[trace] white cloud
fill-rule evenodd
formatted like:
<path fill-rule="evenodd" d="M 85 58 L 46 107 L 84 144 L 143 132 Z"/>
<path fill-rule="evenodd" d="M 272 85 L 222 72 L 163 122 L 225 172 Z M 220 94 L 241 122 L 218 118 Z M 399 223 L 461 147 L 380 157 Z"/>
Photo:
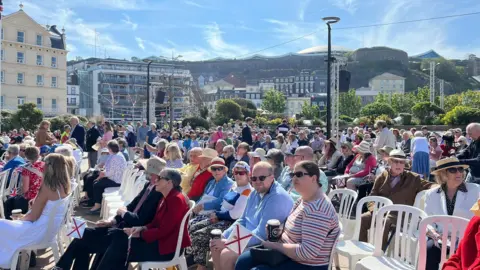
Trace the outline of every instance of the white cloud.
<path fill-rule="evenodd" d="M 125 19 L 122 19 L 122 22 L 132 29 L 134 32 L 137 29 L 138 25 L 137 23 L 132 22 L 130 18 L 127 14 L 123 14 L 123 15 Z"/>
<path fill-rule="evenodd" d="M 135 37 L 135 39 L 137 43 L 138 47 L 144 51 L 145 51 L 145 47 L 144 42 L 146 42 L 142 39 L 138 37 Z"/>
<path fill-rule="evenodd" d="M 296 50 L 305 48 L 311 46 L 315 46 L 323 44 L 325 37 L 324 33 L 320 27 L 324 25 L 322 24 L 308 23 L 304 22 L 282 21 L 275 19 L 265 19 L 263 20 L 276 26 L 272 29 L 274 33 L 274 37 L 282 42 L 284 42 L 297 39 L 286 46 L 294 47 Z"/>
<path fill-rule="evenodd" d="M 341 9 L 345 10 L 351 14 L 354 14 L 358 8 L 356 0 L 330 0 L 331 3 L 337 7 Z"/>
<path fill-rule="evenodd" d="M 193 1 L 187 1 L 189 0 L 183 2 L 188 5 L 197 7 L 202 8 L 206 7 L 198 3 Z"/>
<path fill-rule="evenodd" d="M 299 14 L 298 16 L 301 21 L 304 21 L 305 12 L 309 5 L 311 1 L 312 0 L 303 0 L 299 2 L 300 6 L 299 10 Z"/>
<path fill-rule="evenodd" d="M 174 42 L 169 39 L 165 40 L 167 41 L 167 43 L 174 47 L 175 47 L 179 46 Z"/>
<path fill-rule="evenodd" d="M 203 31 L 204 37 L 210 47 L 213 51 L 215 55 L 223 57 L 233 57 L 238 55 L 242 55 L 248 53 L 248 50 L 244 47 L 239 45 L 231 44 L 225 41 L 223 37 L 224 33 L 216 22 L 214 22 L 205 26 Z"/>

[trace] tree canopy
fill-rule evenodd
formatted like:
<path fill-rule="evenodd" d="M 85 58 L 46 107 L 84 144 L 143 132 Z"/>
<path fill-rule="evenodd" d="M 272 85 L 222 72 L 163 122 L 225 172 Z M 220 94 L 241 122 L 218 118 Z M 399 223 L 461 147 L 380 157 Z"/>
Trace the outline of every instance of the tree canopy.
<path fill-rule="evenodd" d="M 361 99 L 358 95 L 357 97 L 355 89 L 350 89 L 348 92 L 344 93 L 340 93 L 339 104 L 339 111 L 341 115 L 345 115 L 351 117 L 355 117 L 359 116 L 362 105 Z"/>
<path fill-rule="evenodd" d="M 43 112 L 37 108 L 34 103 L 26 103 L 18 106 L 18 110 L 12 115 L 12 124 L 17 127 L 22 127 L 28 130 L 35 130 L 40 123 L 43 119 Z"/>
<path fill-rule="evenodd" d="M 284 113 L 286 106 L 286 100 L 284 95 L 279 91 L 273 89 L 267 90 L 264 95 L 264 99 L 262 103 L 262 109 L 266 110 L 273 113 Z"/>
<path fill-rule="evenodd" d="M 393 109 L 390 105 L 386 103 L 375 102 L 369 104 L 365 106 L 361 109 L 361 115 L 375 119 L 380 116 L 382 115 L 386 115 L 390 117 L 392 117 L 395 115 L 395 111 Z"/>

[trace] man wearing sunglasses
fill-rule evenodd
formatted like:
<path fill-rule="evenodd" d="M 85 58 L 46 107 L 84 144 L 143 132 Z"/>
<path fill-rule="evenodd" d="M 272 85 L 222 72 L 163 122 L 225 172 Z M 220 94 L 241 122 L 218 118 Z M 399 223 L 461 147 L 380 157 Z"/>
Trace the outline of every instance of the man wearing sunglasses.
<path fill-rule="evenodd" d="M 466 127 L 467 134 L 472 140 L 469 146 L 459 154 L 457 156 L 461 164 L 470 165 L 470 171 L 466 178 L 466 182 L 470 182 L 480 184 L 480 123 L 471 123 Z"/>
<path fill-rule="evenodd" d="M 212 240 L 210 246 L 214 262 L 219 262 L 228 269 L 233 269 L 238 257 L 237 253 L 225 248 L 225 244 L 236 224 L 240 224 L 257 236 L 262 239 L 266 239 L 266 222 L 271 219 L 277 219 L 283 224 L 290 213 L 293 206 L 293 201 L 288 194 L 274 178 L 273 173 L 273 167 L 268 163 L 263 161 L 256 164 L 252 172 L 250 180 L 254 190 L 249 197 L 243 215 L 223 233 L 223 239 Z M 258 245 L 262 242 L 258 238 L 253 237 L 249 241 L 247 247 Z"/>
<path fill-rule="evenodd" d="M 388 160 L 389 168 L 376 178 L 372 191 L 369 196 L 379 196 L 388 198 L 395 204 L 400 204 L 413 206 L 417 193 L 431 188 L 434 183 L 422 180 L 418 174 L 405 170 L 405 166 L 408 160 L 404 152 L 396 149 L 390 152 L 390 156 Z M 368 233 L 372 220 L 372 213 L 369 211 L 361 215 L 361 225 L 359 237 L 359 241 L 366 242 L 368 241 Z M 382 249 L 385 250 L 387 243 L 388 233 L 392 224 L 396 224 L 396 215 L 390 215 L 387 217 L 382 244 Z"/>

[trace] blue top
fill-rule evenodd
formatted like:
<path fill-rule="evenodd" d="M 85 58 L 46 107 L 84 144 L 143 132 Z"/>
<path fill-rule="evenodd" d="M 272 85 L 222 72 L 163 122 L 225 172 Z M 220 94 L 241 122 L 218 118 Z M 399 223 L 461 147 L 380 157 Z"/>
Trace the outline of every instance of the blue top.
<path fill-rule="evenodd" d="M 139 141 L 144 142 L 146 139 L 147 134 L 149 130 L 149 127 L 147 126 L 143 127 L 143 126 L 137 128 L 137 137 Z"/>
<path fill-rule="evenodd" d="M 232 179 L 231 179 L 225 175 L 224 177 L 217 182 L 215 179 L 210 180 L 207 184 L 204 191 L 204 195 L 206 194 L 210 194 L 213 189 L 213 194 L 211 195 L 217 198 L 213 200 L 205 203 L 204 206 L 204 210 L 220 210 L 222 202 L 224 197 L 228 192 L 231 188 L 233 184 L 234 183 Z"/>
<path fill-rule="evenodd" d="M 25 160 L 22 157 L 18 156 L 5 163 L 7 164 L 3 167 L 3 171 L 10 169 L 9 175 L 8 175 L 6 187 L 8 187 L 10 182 L 11 176 L 14 170 L 15 169 L 20 166 L 24 164 L 25 164 Z"/>
<path fill-rule="evenodd" d="M 266 240 L 266 222 L 271 219 L 276 219 L 283 223 L 285 222 L 291 211 L 293 206 L 293 200 L 285 190 L 276 182 L 273 183 L 268 192 L 262 196 L 257 191 L 253 191 L 248 198 L 245 210 L 241 218 L 231 225 L 228 229 L 224 231 L 223 235 L 226 239 L 230 236 L 235 224 L 240 224 L 260 238 Z M 260 244 L 260 240 L 253 236 L 249 241 L 248 246 L 252 246 Z"/>
<path fill-rule="evenodd" d="M 155 137 L 157 137 L 156 131 L 149 130 L 147 133 L 148 139 L 147 143 L 151 145 L 153 144 L 153 139 L 154 141 Z"/>

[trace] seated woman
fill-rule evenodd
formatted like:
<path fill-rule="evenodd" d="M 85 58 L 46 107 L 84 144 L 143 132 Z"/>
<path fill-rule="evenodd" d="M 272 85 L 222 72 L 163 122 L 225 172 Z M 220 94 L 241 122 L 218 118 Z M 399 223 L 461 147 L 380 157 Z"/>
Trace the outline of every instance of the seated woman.
<path fill-rule="evenodd" d="M 249 182 L 249 176 L 250 168 L 247 163 L 240 161 L 234 166 L 233 171 L 235 182 L 230 190 L 223 198 L 220 210 L 218 210 L 205 217 L 202 221 L 198 221 L 190 226 L 189 230 L 192 240 L 193 259 L 197 266 L 197 270 L 202 270 L 207 269 L 206 254 L 209 249 L 210 231 L 214 229 L 226 230 L 236 219 L 240 218 L 244 211 L 248 197 L 252 190 L 252 187 Z"/>
<path fill-rule="evenodd" d="M 64 156 L 57 154 L 51 154 L 46 157 L 43 179 L 44 179 L 37 196 L 33 201 L 31 211 L 24 216 L 17 220 L 12 221 L 8 220 L 0 220 L 0 235 L 2 235 L 2 240 L 0 244 L 0 267 L 6 269 L 10 268 L 10 262 L 15 252 L 23 248 L 41 243 L 44 239 L 53 240 L 63 221 L 68 207 L 69 200 L 67 196 L 70 192 L 70 176 L 66 161 Z M 53 223 L 49 218 L 54 217 Z M 52 235 L 46 235 L 49 231 Z"/>
<path fill-rule="evenodd" d="M 21 193 L 24 196 L 18 196 L 9 198 L 5 203 L 5 218 L 10 219 L 11 211 L 15 209 L 22 209 L 22 213 L 25 214 L 28 210 L 28 206 L 30 201 L 34 199 L 37 195 L 42 184 L 43 179 L 43 175 L 45 164 L 43 161 L 39 160 L 40 153 L 38 148 L 30 146 L 25 148 L 25 157 L 28 162 L 23 168 L 21 174 L 22 188 Z"/>
<path fill-rule="evenodd" d="M 437 161 L 441 159 L 443 151 L 438 143 L 437 138 L 433 136 L 432 135 L 429 139 L 429 152 L 430 168 L 434 168 Z"/>
<path fill-rule="evenodd" d="M 445 215 L 462 217 L 470 220 L 474 216 L 470 209 L 477 201 L 480 190 L 478 185 L 471 183 L 465 183 L 465 171 L 469 166 L 460 164 L 457 158 L 452 157 L 437 161 L 436 165 L 436 170 L 432 172 L 437 182 L 441 186 L 438 188 L 434 188 L 428 191 L 425 196 L 425 207 L 424 211 L 429 215 Z M 427 244 L 427 270 L 439 269 L 439 265 L 441 258 L 441 249 L 435 245 L 436 239 L 440 238 L 443 230 L 442 226 L 435 226 L 431 231 Z"/>
<path fill-rule="evenodd" d="M 108 159 L 105 164 L 105 169 L 99 173 L 91 188 L 87 190 L 88 198 L 90 198 L 90 202 L 86 206 L 93 206 L 88 213 L 92 214 L 99 214 L 101 208 L 102 196 L 105 189 L 109 187 L 119 187 L 122 181 L 124 169 L 127 167 L 127 163 L 123 155 L 120 150 L 117 140 L 112 140 L 108 142 L 107 147 L 110 155 Z"/>
<path fill-rule="evenodd" d="M 278 251 L 288 257 L 286 260 L 273 267 L 255 261 L 252 257 L 250 251 L 246 251 L 239 257 L 235 266 L 235 270 L 260 269 L 314 269 L 325 270 L 329 269 L 330 255 L 340 231 L 338 218 L 334 208 L 327 196 L 323 192 L 319 181 L 320 171 L 317 165 L 311 161 L 302 161 L 295 166 L 293 174 L 293 180 L 295 188 L 301 197 L 294 205 L 292 211 L 288 217 L 281 238 L 280 242 L 273 242 L 265 241 L 261 244 L 266 248 Z"/>
<path fill-rule="evenodd" d="M 371 152 L 370 143 L 363 141 L 357 146 L 353 149 L 358 153 L 356 156 L 348 166 L 345 172 L 348 176 L 348 179 L 346 183 L 346 188 L 356 191 L 359 186 L 367 182 L 366 178 L 372 170 L 376 165 L 376 160 L 374 156 Z"/>
<path fill-rule="evenodd" d="M 165 151 L 167 144 L 168 146 L 168 141 L 164 139 L 160 139 L 156 144 L 155 147 L 152 146 L 147 143 L 145 145 L 145 149 L 150 153 L 152 153 L 156 155 L 161 158 L 164 158 Z"/>
<path fill-rule="evenodd" d="M 182 220 L 189 210 L 188 199 L 180 190 L 181 176 L 179 172 L 174 169 L 168 168 L 164 168 L 160 173 L 155 185 L 156 191 L 161 192 L 163 196 L 152 222 L 144 226 L 123 229 L 124 233 L 116 233 L 112 235 L 112 240 L 97 268 L 98 269 L 104 269 L 127 270 L 129 262 L 161 261 L 170 261 L 174 256 L 178 237 Z M 183 236 L 181 247 L 183 249 L 191 245 L 190 238 L 186 228 L 183 232 Z"/>
<path fill-rule="evenodd" d="M 183 167 L 184 165 L 181 151 L 177 143 L 169 143 L 166 147 L 164 157 L 165 160 L 167 165 L 167 168 L 173 168 L 178 169 Z"/>
<path fill-rule="evenodd" d="M 342 156 L 342 155 L 337 149 L 337 142 L 332 139 L 328 139 L 330 140 L 325 140 L 324 148 L 322 152 L 323 152 L 323 156 L 319 159 L 318 166 L 321 167 L 326 167 L 328 171 L 329 170 L 335 170 L 339 162 L 339 160 Z"/>
<path fill-rule="evenodd" d="M 239 144 L 237 148 L 237 155 L 236 160 L 239 161 L 243 161 L 249 164 L 250 160 L 248 154 L 250 150 L 250 146 L 247 143 L 243 142 Z"/>
<path fill-rule="evenodd" d="M 325 175 L 330 176 L 342 175 L 344 174 L 347 167 L 354 158 L 355 156 L 352 150 L 353 146 L 354 145 L 350 142 L 343 142 L 345 143 L 341 143 L 341 151 L 342 155 L 339 160 L 338 165 L 335 169 L 325 171 Z"/>

